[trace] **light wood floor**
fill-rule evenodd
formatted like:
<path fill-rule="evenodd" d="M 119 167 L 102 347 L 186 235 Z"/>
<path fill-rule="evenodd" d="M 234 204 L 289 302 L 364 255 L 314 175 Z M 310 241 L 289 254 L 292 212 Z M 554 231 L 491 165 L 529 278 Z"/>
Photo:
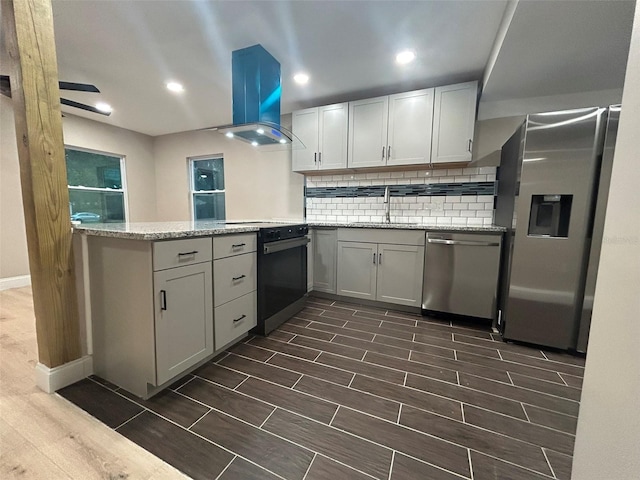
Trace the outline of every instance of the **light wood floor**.
<path fill-rule="evenodd" d="M 27 287 L 0 292 L 0 479 L 146 479 L 150 480 L 187 478 L 175 469 L 106 426 L 56 394 L 46 394 L 35 386 L 35 367 L 37 360 L 35 325 L 31 289 Z"/>

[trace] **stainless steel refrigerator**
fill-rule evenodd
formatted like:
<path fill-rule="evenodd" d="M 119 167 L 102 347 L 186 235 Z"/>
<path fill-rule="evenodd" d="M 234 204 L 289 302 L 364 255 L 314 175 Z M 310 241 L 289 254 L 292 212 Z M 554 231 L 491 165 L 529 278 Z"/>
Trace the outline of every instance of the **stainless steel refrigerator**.
<path fill-rule="evenodd" d="M 498 193 L 496 202 L 495 223 L 507 228 L 502 261 L 499 328 L 504 339 L 581 352 L 586 352 L 608 192 L 620 107 L 590 108 L 528 115 L 525 122 L 503 147 L 498 177 Z"/>

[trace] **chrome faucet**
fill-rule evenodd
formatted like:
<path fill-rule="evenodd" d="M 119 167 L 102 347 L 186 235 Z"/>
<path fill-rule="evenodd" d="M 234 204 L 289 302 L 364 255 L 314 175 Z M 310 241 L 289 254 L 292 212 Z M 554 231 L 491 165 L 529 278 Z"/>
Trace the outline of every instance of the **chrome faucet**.
<path fill-rule="evenodd" d="M 385 223 L 390 223 L 390 190 L 389 186 L 386 186 L 385 189 L 383 202 L 385 206 Z"/>

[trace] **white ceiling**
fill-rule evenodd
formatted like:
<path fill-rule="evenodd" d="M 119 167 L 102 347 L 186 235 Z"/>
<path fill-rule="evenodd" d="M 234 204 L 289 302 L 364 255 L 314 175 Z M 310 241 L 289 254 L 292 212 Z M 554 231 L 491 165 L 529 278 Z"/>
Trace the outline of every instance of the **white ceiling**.
<path fill-rule="evenodd" d="M 231 51 L 260 43 L 282 64 L 282 114 L 305 107 L 475 79 L 481 80 L 509 1 L 505 0 L 385 1 L 381 0 L 339 1 L 230 1 L 52 0 L 60 80 L 93 83 L 101 89 L 101 94 L 62 92 L 66 98 L 92 104 L 101 99 L 115 108 L 110 118 L 67 107 L 64 111 L 153 136 L 231 123 Z M 629 41 L 634 2 L 618 0 L 594 1 L 519 1 L 516 8 L 484 92 L 482 101 L 554 94 L 622 86 Z M 402 68 L 394 63 L 395 52 L 409 46 L 419 55 L 415 62 Z M 163 86 L 168 79 L 182 82 L 187 90 L 181 95 L 170 94 Z M 301 88 L 290 79 L 297 70 L 304 70 L 312 76 L 309 84 Z M 4 62 L 1 73 L 8 73 Z"/>

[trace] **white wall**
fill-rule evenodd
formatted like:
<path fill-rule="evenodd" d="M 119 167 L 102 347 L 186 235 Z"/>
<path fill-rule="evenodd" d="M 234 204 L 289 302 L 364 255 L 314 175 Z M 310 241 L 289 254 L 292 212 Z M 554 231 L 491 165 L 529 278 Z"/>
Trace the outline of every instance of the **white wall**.
<path fill-rule="evenodd" d="M 65 114 L 63 121 L 64 143 L 68 145 L 106 152 L 125 156 L 129 220 L 134 221 L 152 221 L 156 220 L 155 178 L 152 137 L 87 119 Z M 0 95 L 0 264 L 0 280 L 29 274 L 25 228 L 12 102 L 9 98 Z"/>
<path fill-rule="evenodd" d="M 183 221 L 191 219 L 189 193 L 188 158 L 221 153 L 224 159 L 226 200 L 226 218 L 230 220 L 269 219 L 301 219 L 303 215 L 303 175 L 291 173 L 291 152 L 287 150 L 267 152 L 235 139 L 229 139 L 217 133 L 209 131 L 181 133 L 155 137 L 154 148 L 156 164 L 157 200 L 158 221 Z"/>
<path fill-rule="evenodd" d="M 627 68 L 620 123 L 616 147 L 599 270 L 594 302 L 594 307 L 574 455 L 572 480 L 634 480 L 640 478 L 640 191 L 640 157 L 638 153 L 637 138 L 640 131 L 640 8 L 636 8 L 635 19 Z"/>
<path fill-rule="evenodd" d="M 64 141 L 66 146 L 75 146 L 125 156 L 125 169 L 128 204 L 128 220 L 133 222 L 156 221 L 155 175 L 153 151 L 153 137 L 79 117 L 66 114 L 63 120 Z"/>
<path fill-rule="evenodd" d="M 0 95 L 0 279 L 25 275 L 29 275 L 29 269 L 26 238 L 17 149 L 14 118 L 11 99 Z"/>

